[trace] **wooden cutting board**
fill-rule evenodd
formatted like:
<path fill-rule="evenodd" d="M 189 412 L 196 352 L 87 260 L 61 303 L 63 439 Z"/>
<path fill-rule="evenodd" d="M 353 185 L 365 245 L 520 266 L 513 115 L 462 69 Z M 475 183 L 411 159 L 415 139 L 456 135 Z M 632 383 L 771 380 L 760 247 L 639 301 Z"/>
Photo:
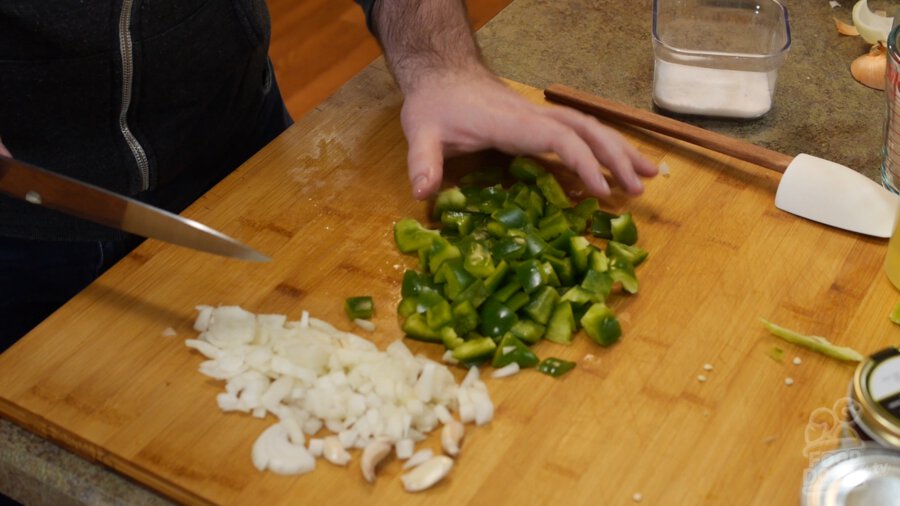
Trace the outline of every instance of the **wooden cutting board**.
<path fill-rule="evenodd" d="M 779 175 L 708 151 L 627 129 L 623 132 L 653 161 L 667 163 L 672 175 L 648 180 L 644 196 L 629 200 L 617 195 L 605 207 L 634 214 L 649 259 L 638 269 L 640 293 L 613 302 L 624 328 L 621 342 L 604 350 L 580 335 L 571 347 L 539 342 L 537 354 L 577 360 L 579 367 L 559 381 L 530 371 L 502 380 L 486 379 L 497 411 L 489 427 L 469 427 L 461 456 L 447 481 L 413 498 L 401 489 L 399 460 L 386 463 L 375 485 L 364 482 L 358 467 L 358 451 L 348 469 L 319 461 L 316 472 L 295 478 L 256 472 L 250 461 L 251 444 L 272 421 L 218 412 L 215 397 L 223 385 L 196 372 L 203 357 L 185 347 L 198 304 L 238 304 L 252 311 L 298 317 L 303 310 L 352 331 L 341 306 L 348 295 L 372 294 L 377 304 L 376 333 L 359 332 L 382 346 L 401 336 L 395 314 L 402 271 L 417 262 L 394 249 L 391 224 L 405 216 L 427 220 L 429 205 L 412 200 L 405 172 L 406 145 L 398 122 L 400 98 L 386 73 L 368 70 L 184 212 L 274 257 L 270 264 L 241 263 L 150 240 L 0 357 L 0 411 L 4 416 L 181 502 L 244 504 L 392 504 L 416 498 L 435 504 L 630 504 L 639 492 L 645 504 L 797 504 L 805 469 L 835 438 L 810 424 L 810 413 L 828 411 L 844 397 L 854 367 L 775 340 L 760 326 L 759 317 L 869 353 L 900 341 L 900 331 L 886 316 L 899 297 L 882 272 L 887 243 L 810 223 L 775 209 L 773 201 Z M 442 353 L 437 347 L 411 343 L 413 348 L 435 359 Z M 767 355 L 775 345 L 788 351 L 782 364 Z M 541 91 L 517 86 L 526 95 L 540 102 Z M 162 335 L 171 326 L 178 336 Z M 437 449 L 435 437 L 424 444 Z"/>

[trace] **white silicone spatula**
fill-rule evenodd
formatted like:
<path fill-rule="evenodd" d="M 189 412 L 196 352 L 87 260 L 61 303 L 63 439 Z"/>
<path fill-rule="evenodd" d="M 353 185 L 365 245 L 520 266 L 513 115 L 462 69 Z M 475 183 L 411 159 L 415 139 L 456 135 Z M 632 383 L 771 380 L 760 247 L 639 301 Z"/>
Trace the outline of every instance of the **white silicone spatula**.
<path fill-rule="evenodd" d="M 647 111 L 611 101 L 563 85 L 553 84 L 544 91 L 548 100 L 570 106 L 596 116 L 660 133 L 783 173 L 776 194 L 775 204 L 778 208 L 804 218 L 842 229 L 876 237 L 888 238 L 891 234 L 898 203 L 896 196 L 859 172 L 831 161 L 806 154 L 793 157 Z"/>

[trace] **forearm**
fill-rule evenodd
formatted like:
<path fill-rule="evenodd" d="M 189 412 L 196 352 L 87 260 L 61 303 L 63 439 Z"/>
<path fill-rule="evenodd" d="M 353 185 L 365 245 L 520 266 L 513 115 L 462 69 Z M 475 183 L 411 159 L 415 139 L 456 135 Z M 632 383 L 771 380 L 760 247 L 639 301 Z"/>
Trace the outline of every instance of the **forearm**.
<path fill-rule="evenodd" d="M 389 65 L 401 90 L 406 94 L 413 90 L 421 80 L 437 75 L 482 69 L 480 54 L 468 20 L 465 5 L 461 0 L 377 0 L 373 13 L 375 28 Z"/>

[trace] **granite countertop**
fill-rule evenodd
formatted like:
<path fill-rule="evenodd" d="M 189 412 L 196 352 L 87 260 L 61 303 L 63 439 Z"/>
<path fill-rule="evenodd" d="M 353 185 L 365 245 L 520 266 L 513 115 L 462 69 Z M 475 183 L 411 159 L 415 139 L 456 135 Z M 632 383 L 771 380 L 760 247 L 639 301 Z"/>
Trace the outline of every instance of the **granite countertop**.
<path fill-rule="evenodd" d="M 883 92 L 868 88 L 856 82 L 848 71 L 852 60 L 868 51 L 869 45 L 859 37 L 840 36 L 835 29 L 833 15 L 850 22 L 850 11 L 856 0 L 841 0 L 841 6 L 833 9 L 827 0 L 781 0 L 789 11 L 792 44 L 785 63 L 779 72 L 772 109 L 761 118 L 753 120 L 716 119 L 664 114 L 793 156 L 803 152 L 848 166 L 880 182 L 882 131 L 886 105 Z M 478 32 L 478 37 L 488 64 L 502 76 L 540 88 L 560 83 L 636 107 L 652 111 L 653 52 L 651 38 L 652 0 L 617 1 L 613 0 L 516 0 Z"/>
<path fill-rule="evenodd" d="M 853 0 L 844 0 L 846 5 L 833 9 L 826 0 L 784 0 L 791 13 L 792 48 L 778 78 L 773 109 L 757 120 L 722 120 L 687 117 L 678 118 L 791 155 L 804 152 L 853 167 L 880 182 L 880 151 L 885 103 L 884 94 L 856 83 L 849 74 L 850 61 L 867 51 L 868 45 L 858 37 L 838 36 L 832 21 L 833 14 L 848 20 Z M 516 0 L 477 34 L 487 62 L 499 75 L 540 88 L 558 82 L 640 108 L 652 109 L 651 94 L 653 63 L 650 30 L 652 0 Z M 167 500 L 104 467 L 81 458 L 4 420 L 0 420 L 0 492 L 29 504 L 167 504 Z M 381 59 L 362 72 L 384 72 Z"/>

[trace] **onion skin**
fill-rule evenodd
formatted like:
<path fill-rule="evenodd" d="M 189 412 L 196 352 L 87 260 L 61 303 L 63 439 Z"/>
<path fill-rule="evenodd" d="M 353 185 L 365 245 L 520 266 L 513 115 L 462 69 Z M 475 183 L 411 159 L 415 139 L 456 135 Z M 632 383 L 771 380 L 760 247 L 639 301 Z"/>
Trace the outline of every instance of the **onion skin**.
<path fill-rule="evenodd" d="M 852 75 L 857 81 L 866 86 L 875 89 L 884 91 L 885 87 L 885 77 L 887 61 L 886 48 L 881 44 L 874 44 L 867 54 L 860 56 L 853 61 L 850 66 L 850 70 Z"/>

